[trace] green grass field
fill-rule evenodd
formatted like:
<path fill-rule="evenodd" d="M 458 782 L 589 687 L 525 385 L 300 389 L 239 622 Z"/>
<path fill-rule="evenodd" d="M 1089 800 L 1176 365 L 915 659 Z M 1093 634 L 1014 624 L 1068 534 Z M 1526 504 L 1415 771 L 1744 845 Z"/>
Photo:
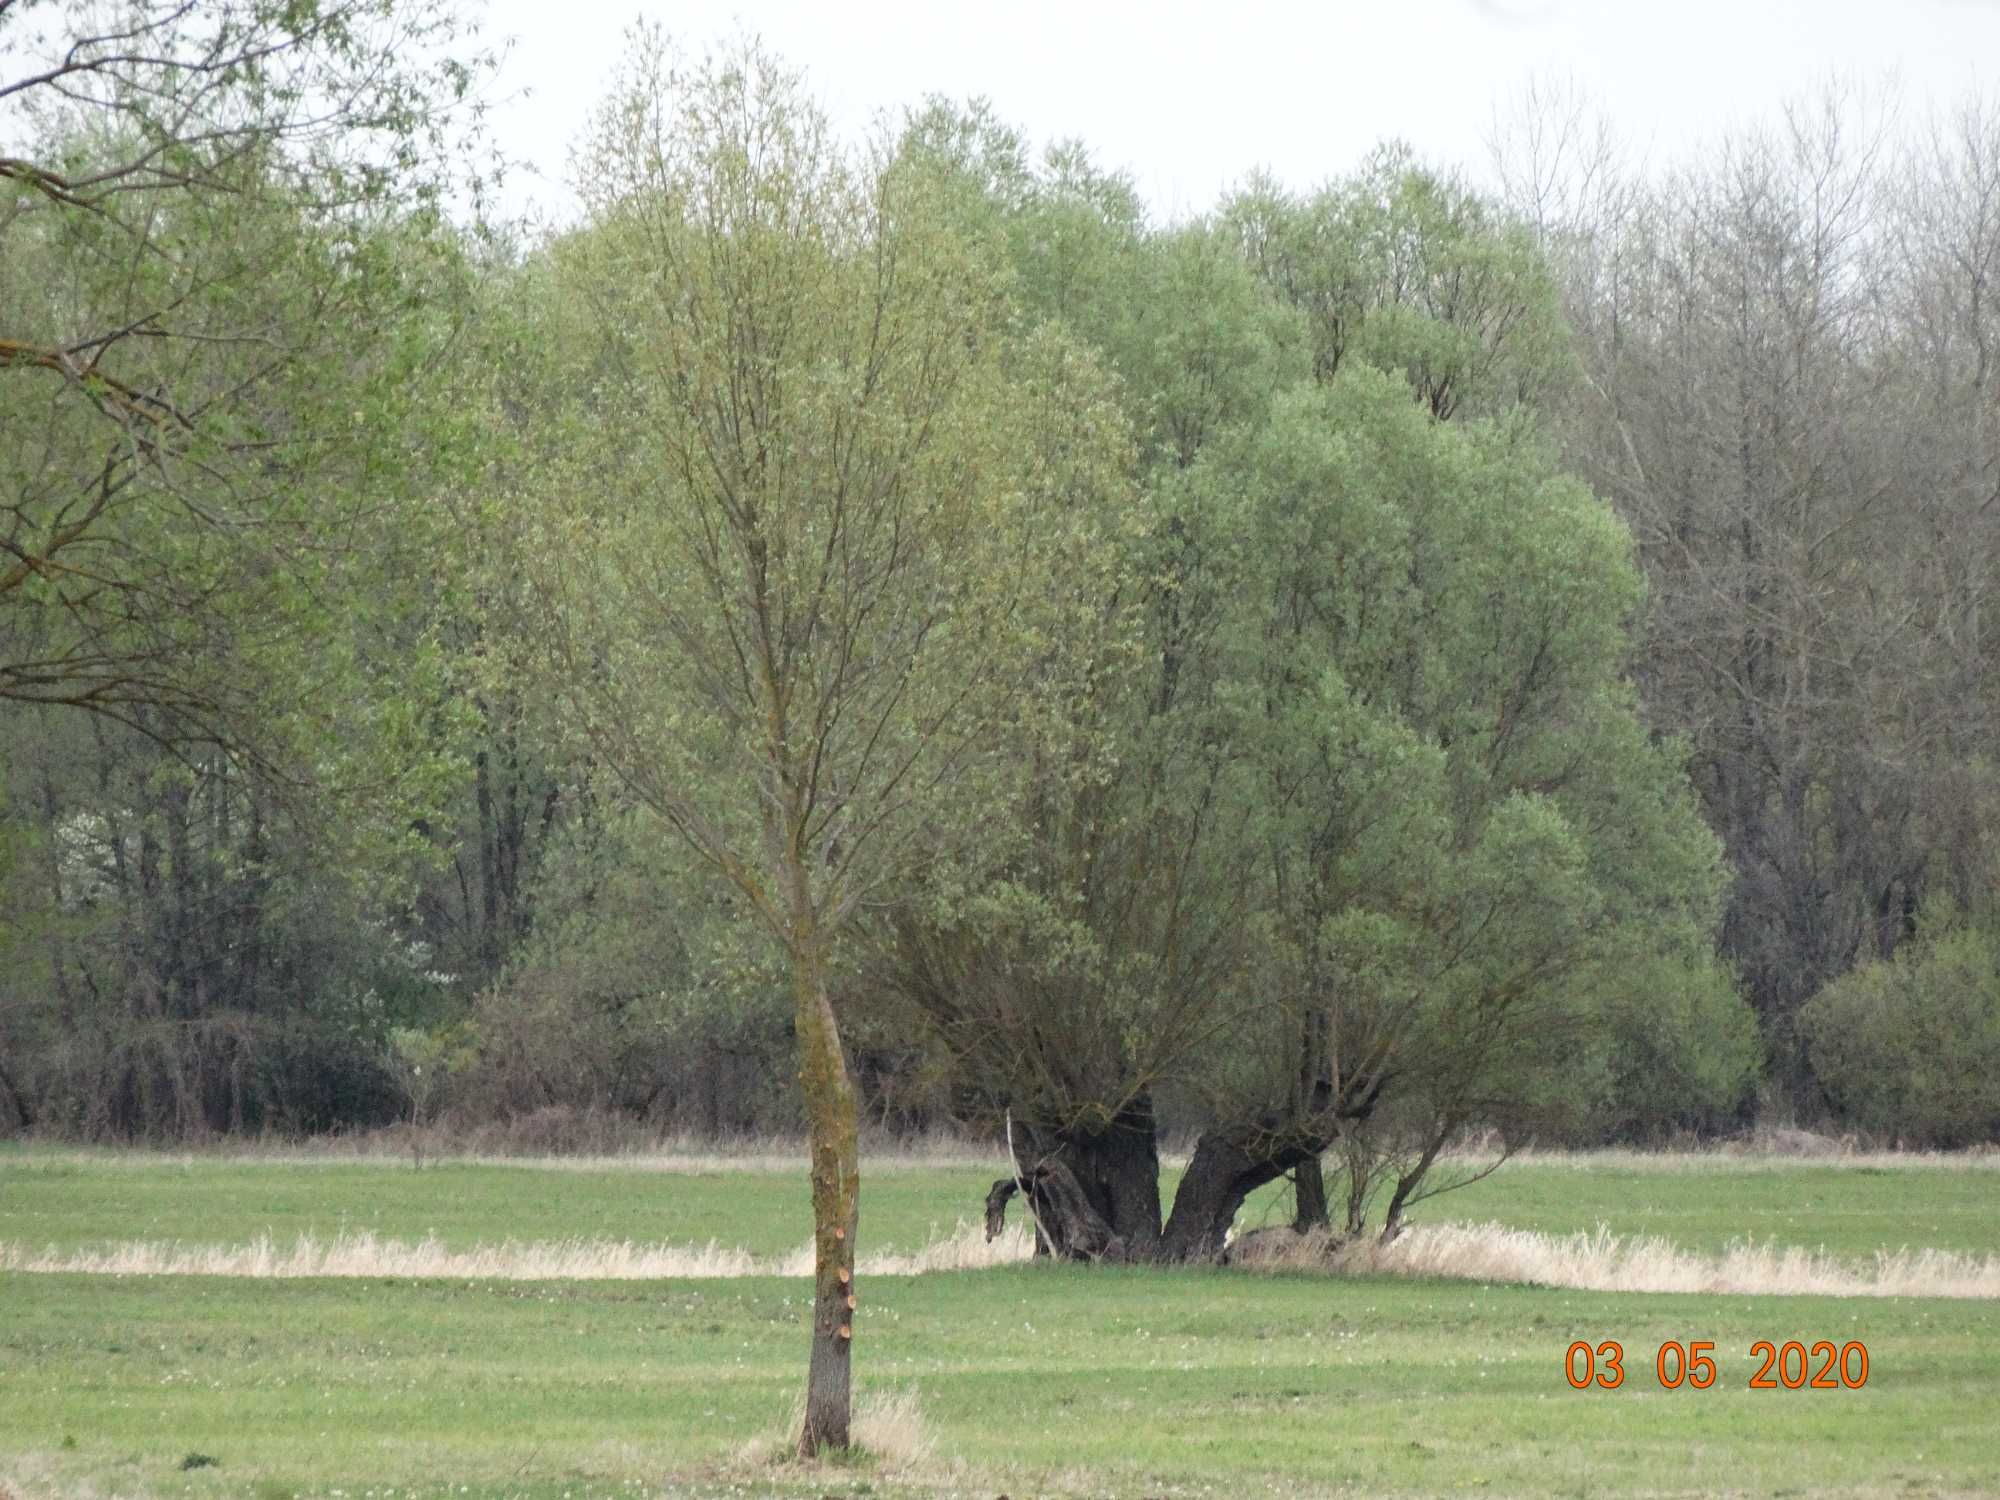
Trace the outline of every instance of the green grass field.
<path fill-rule="evenodd" d="M 1100 1494 L 1897 1495 L 2000 1493 L 2000 1308 L 1986 1300 L 1642 1295 L 1390 1278 L 1022 1266 L 866 1280 L 856 1359 L 862 1393 L 914 1390 L 934 1452 L 910 1462 L 864 1459 L 805 1472 L 747 1456 L 750 1440 L 779 1433 L 803 1372 L 805 1283 L 769 1278 L 569 1283 L 0 1273 L 0 1484 L 20 1496 L 602 1497 L 648 1494 L 957 1495 Z M 0 1152 L 0 1242 L 71 1247 L 144 1239 L 212 1245 L 353 1231 L 472 1244 L 576 1237 L 735 1243 L 770 1254 L 805 1240 L 805 1191 L 798 1171 L 599 1168 L 160 1159 Z M 1557 1231 L 1608 1225 L 1711 1249 L 1751 1235 L 1857 1255 L 1909 1245 L 1985 1251 L 2000 1228 L 2000 1173 L 1984 1168 L 1622 1160 L 1513 1163 L 1483 1184 L 1426 1206 L 1429 1215 Z M 864 1179 L 863 1247 L 917 1246 L 974 1213 L 993 1168 L 887 1163 Z M 1750 1391 L 1754 1341 L 1865 1341 L 1872 1365 L 1865 1389 Z M 1664 1339 L 1711 1339 L 1722 1376 L 1713 1390 L 1661 1390 L 1652 1356 Z M 1622 1341 L 1627 1377 L 1618 1391 L 1570 1389 L 1562 1359 L 1574 1339 Z"/>
<path fill-rule="evenodd" d="M 496 1240 L 604 1239 L 737 1245 L 762 1255 L 792 1250 L 809 1240 L 802 1167 L 703 1165 L 689 1169 L 614 1164 L 584 1168 L 450 1162 L 414 1171 L 401 1159 L 219 1160 L 20 1150 L 0 1153 L 0 1239 L 64 1249 L 138 1238 L 204 1244 L 362 1232 L 411 1241 L 432 1234 L 453 1249 Z M 2000 1240 L 2000 1168 L 1859 1165 L 1670 1156 L 1655 1164 L 1624 1155 L 1511 1162 L 1490 1178 L 1420 1205 L 1416 1218 L 1488 1221 L 1552 1233 L 1588 1231 L 1605 1222 L 1621 1234 L 1662 1235 L 1690 1249 L 1713 1252 L 1744 1238 L 1820 1248 L 1851 1258 L 1910 1245 L 1983 1254 Z M 1000 1165 L 942 1165 L 893 1159 L 871 1164 L 864 1193 L 863 1238 L 871 1248 L 915 1248 L 963 1220 L 976 1221 Z M 1289 1187 L 1278 1183 L 1245 1206 L 1241 1223 L 1289 1221 Z"/>

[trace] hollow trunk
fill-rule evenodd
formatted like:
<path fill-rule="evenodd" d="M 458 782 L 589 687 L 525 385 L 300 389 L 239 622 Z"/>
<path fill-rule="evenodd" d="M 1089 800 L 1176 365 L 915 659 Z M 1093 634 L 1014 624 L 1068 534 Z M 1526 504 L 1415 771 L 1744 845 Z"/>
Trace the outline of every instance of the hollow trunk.
<path fill-rule="evenodd" d="M 1024 1191 L 1042 1237 L 1037 1249 L 1058 1258 L 1147 1262 L 1196 1262 L 1220 1260 L 1227 1235 L 1246 1196 L 1287 1173 L 1299 1173 L 1303 1193 L 1316 1193 L 1320 1226 L 1327 1221 L 1320 1157 L 1335 1138 L 1335 1117 L 1331 1110 L 1283 1128 L 1269 1120 L 1256 1127 L 1212 1128 L 1202 1135 L 1174 1198 L 1171 1216 L 1161 1225 L 1157 1142 L 1151 1102 L 1142 1097 L 1106 1131 L 1088 1134 L 1015 1127 L 1019 1176 L 996 1180 L 986 1197 L 987 1238 L 999 1234 L 1009 1203 Z"/>
<path fill-rule="evenodd" d="M 1174 1198 L 1173 1209 L 1163 1232 L 1158 1258 L 1167 1261 L 1212 1261 L 1221 1258 L 1225 1239 L 1246 1196 L 1309 1161 L 1315 1164 L 1328 1141 L 1317 1132 L 1295 1131 L 1277 1137 L 1262 1131 L 1242 1134 L 1211 1129 L 1202 1134 Z"/>
<path fill-rule="evenodd" d="M 815 1282 L 811 1347 L 804 1420 L 797 1444 L 800 1457 L 812 1457 L 823 1448 L 845 1449 L 850 1444 L 852 1332 L 856 1293 L 853 1278 L 855 1240 L 858 1220 L 857 1102 L 825 981 L 824 953 L 810 919 L 792 955 L 801 1080 L 808 1114 L 814 1218 Z"/>
<path fill-rule="evenodd" d="M 1156 1124 L 1150 1097 L 1142 1095 L 1117 1116 L 1108 1129 L 1057 1131 L 1016 1122 L 1014 1145 L 1022 1180 L 1000 1179 L 988 1195 L 989 1237 L 996 1232 L 1017 1186 L 1025 1188 L 1042 1236 L 1037 1249 L 1064 1258 L 1147 1260 L 1155 1258 L 1160 1238 L 1161 1210 Z"/>

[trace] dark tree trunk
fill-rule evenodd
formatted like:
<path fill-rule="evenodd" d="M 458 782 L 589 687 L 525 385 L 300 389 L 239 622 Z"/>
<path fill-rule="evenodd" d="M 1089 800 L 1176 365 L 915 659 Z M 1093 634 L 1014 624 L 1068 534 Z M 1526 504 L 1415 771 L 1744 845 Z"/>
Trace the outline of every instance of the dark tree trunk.
<path fill-rule="evenodd" d="M 1086 1196 L 1073 1173 L 1060 1159 L 1048 1158 L 1022 1170 L 1021 1176 L 999 1179 L 988 1192 L 986 1203 L 986 1229 L 989 1242 L 1003 1229 L 1007 1203 L 1025 1188 L 1025 1201 L 1037 1238 L 1037 1253 L 1067 1260 L 1125 1260 L 1133 1258 L 1124 1242 Z"/>
<path fill-rule="evenodd" d="M 1199 1262 L 1220 1260 L 1225 1239 L 1246 1197 L 1260 1187 L 1295 1171 L 1318 1210 L 1317 1225 L 1328 1222 L 1319 1158 L 1336 1137 L 1336 1113 L 1327 1099 L 1309 1122 L 1280 1128 L 1267 1121 L 1256 1127 L 1212 1128 L 1202 1135 L 1174 1198 L 1172 1214 L 1161 1228 L 1157 1144 L 1150 1100 L 1141 1099 L 1110 1131 L 1089 1135 L 1055 1134 L 1014 1127 L 1019 1176 L 996 1180 L 986 1198 L 986 1221 L 989 1240 L 1002 1229 L 1008 1204 L 1024 1191 L 1042 1236 L 1037 1249 L 1059 1258 L 1148 1262 Z M 1339 1111 L 1341 1117 L 1359 1117 L 1373 1102 L 1372 1095 L 1359 1106 Z"/>
<path fill-rule="evenodd" d="M 1211 1129 L 1202 1134 L 1175 1196 L 1172 1213 L 1165 1226 L 1159 1258 L 1169 1261 L 1214 1261 L 1221 1257 L 1226 1236 L 1245 1198 L 1254 1191 L 1309 1162 L 1316 1168 L 1320 1154 L 1330 1145 L 1335 1131 L 1329 1114 L 1315 1127 L 1298 1127 L 1277 1134 L 1268 1129 L 1246 1132 Z"/>
<path fill-rule="evenodd" d="M 1457 1133 L 1457 1125 L 1448 1122 L 1444 1127 L 1435 1132 L 1416 1164 L 1399 1177 L 1386 1212 L 1381 1237 L 1385 1243 L 1395 1238 L 1401 1231 L 1404 1212 L 1414 1191 L 1421 1183 L 1435 1162 L 1445 1143 Z"/>
<path fill-rule="evenodd" d="M 33 1121 L 25 1097 L 6 1069 L 4 1061 L 0 1061 L 0 1097 L 8 1101 L 10 1106 L 6 1112 L 18 1125 L 19 1129 L 25 1132 L 31 1128 Z"/>
<path fill-rule="evenodd" d="M 1099 1246 L 1089 1252 L 1094 1258 L 1103 1256 L 1102 1242 L 1113 1237 L 1120 1243 L 1119 1259 L 1148 1260 L 1155 1257 L 1160 1237 L 1161 1211 L 1156 1123 L 1151 1098 L 1142 1094 L 1104 1130 L 1057 1132 L 1015 1122 L 1014 1152 L 1038 1216 L 1055 1220 L 1070 1243 Z M 1048 1215 L 1043 1214 L 1042 1196 L 1049 1197 Z"/>
<path fill-rule="evenodd" d="M 1124 1245 L 1126 1259 L 1152 1259 L 1160 1237 L 1161 1209 L 1156 1124 L 1150 1098 L 1143 1095 L 1104 1132 L 1070 1137 L 1056 1156 L 1071 1170 L 1084 1196 Z"/>
<path fill-rule="evenodd" d="M 1302 1233 L 1314 1229 L 1330 1229 L 1330 1217 L 1320 1156 L 1315 1155 L 1310 1160 L 1301 1162 L 1294 1170 L 1295 1194 L 1295 1210 L 1294 1229 Z"/>

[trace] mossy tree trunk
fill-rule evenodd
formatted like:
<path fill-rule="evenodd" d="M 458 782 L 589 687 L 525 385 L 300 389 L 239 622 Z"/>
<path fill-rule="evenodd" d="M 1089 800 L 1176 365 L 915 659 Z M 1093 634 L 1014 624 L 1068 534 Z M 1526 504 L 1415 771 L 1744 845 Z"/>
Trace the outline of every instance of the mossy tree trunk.
<path fill-rule="evenodd" d="M 792 951 L 800 1077 L 808 1115 L 815 1254 L 815 1295 L 804 1422 L 798 1439 L 799 1456 L 811 1458 L 824 1447 L 839 1449 L 850 1445 L 851 1353 L 857 1295 L 853 1278 L 859 1188 L 856 1096 L 826 983 L 823 943 L 808 905 L 801 914 L 804 926 Z"/>

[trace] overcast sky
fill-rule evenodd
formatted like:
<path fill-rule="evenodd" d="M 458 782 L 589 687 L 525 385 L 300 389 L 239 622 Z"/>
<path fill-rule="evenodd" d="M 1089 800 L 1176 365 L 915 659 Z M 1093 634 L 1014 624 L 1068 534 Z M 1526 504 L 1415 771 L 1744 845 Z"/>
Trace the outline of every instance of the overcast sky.
<path fill-rule="evenodd" d="M 1904 118 L 1993 82 L 2000 69 L 2000 0 L 1680 0 L 1669 6 L 1622 0 L 1322 0 L 1318 3 L 1026 0 L 974 6 L 932 0 L 677 0 L 645 8 L 590 0 L 491 0 L 491 30 L 517 39 L 497 91 L 496 127 L 503 150 L 541 173 L 510 184 L 508 203 L 567 209 L 566 155 L 615 68 L 626 26 L 643 13 L 694 49 L 748 31 L 798 67 L 839 124 L 858 134 L 877 112 L 910 105 L 929 93 L 986 97 L 1033 142 L 1080 136 L 1104 166 L 1126 169 L 1160 216 L 1199 213 L 1253 166 L 1302 188 L 1352 168 L 1375 142 L 1400 136 L 1431 160 L 1483 169 L 1493 113 L 1537 74 L 1572 77 L 1613 118 L 1624 141 L 1656 160 L 1685 153 L 1730 124 L 1774 115 L 1783 101 L 1839 74 L 1878 92 L 1893 80 Z"/>

